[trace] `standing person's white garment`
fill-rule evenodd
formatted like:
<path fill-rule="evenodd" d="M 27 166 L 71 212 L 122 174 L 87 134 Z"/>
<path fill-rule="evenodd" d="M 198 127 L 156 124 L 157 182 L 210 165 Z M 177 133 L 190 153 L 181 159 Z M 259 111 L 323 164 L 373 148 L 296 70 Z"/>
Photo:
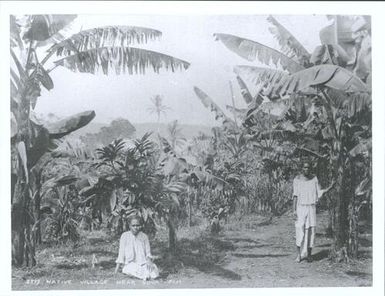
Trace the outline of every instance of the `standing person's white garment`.
<path fill-rule="evenodd" d="M 152 258 L 148 236 L 142 232 L 140 232 L 135 236 L 129 231 L 122 233 L 120 240 L 119 251 L 118 257 L 115 263 L 123 264 L 122 272 L 129 275 L 142 279 L 156 278 L 159 276 L 159 272 L 157 266 L 148 259 Z"/>
<path fill-rule="evenodd" d="M 314 244 L 316 221 L 316 203 L 321 196 L 323 195 L 324 191 L 320 188 L 318 180 L 316 176 L 312 178 L 307 180 L 302 178 L 296 177 L 293 182 L 293 196 L 297 196 L 297 219 L 295 223 L 296 233 L 296 245 L 301 248 L 301 257 L 306 257 L 307 253 L 307 248 L 312 248 Z"/>

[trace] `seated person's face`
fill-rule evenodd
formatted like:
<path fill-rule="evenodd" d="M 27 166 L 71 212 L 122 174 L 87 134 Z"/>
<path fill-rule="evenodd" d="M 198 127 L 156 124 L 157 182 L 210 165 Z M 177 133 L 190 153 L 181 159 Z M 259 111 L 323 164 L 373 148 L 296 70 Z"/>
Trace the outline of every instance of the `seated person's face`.
<path fill-rule="evenodd" d="M 130 224 L 130 231 L 135 235 L 140 231 L 142 226 L 138 220 L 134 219 L 133 219 Z"/>

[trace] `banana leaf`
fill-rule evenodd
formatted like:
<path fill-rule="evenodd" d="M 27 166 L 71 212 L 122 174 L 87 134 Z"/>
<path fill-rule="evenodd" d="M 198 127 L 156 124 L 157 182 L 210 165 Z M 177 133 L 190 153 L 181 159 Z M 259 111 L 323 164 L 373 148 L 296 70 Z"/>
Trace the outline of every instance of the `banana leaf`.
<path fill-rule="evenodd" d="M 254 41 L 236 36 L 228 34 L 215 33 L 214 35 L 216 39 L 221 41 L 227 48 L 249 61 L 253 61 L 257 60 L 264 64 L 268 65 L 272 62 L 276 66 L 280 65 L 283 69 L 293 73 L 304 69 L 305 68 L 295 61 L 284 54 L 274 49 Z"/>
<path fill-rule="evenodd" d="M 207 94 L 197 87 L 194 87 L 194 91 L 205 107 L 215 114 L 215 119 L 217 120 L 221 120 L 223 125 L 231 129 L 236 127 L 236 126 L 235 122 L 226 115 L 221 109 Z"/>
<path fill-rule="evenodd" d="M 372 148 L 372 140 L 371 138 L 369 139 L 365 139 L 360 141 L 354 148 L 349 151 L 350 156 L 355 157 L 361 154 L 366 154 L 370 152 Z"/>
<path fill-rule="evenodd" d="M 33 15 L 31 25 L 27 32 L 23 35 L 23 39 L 29 40 L 40 41 L 44 41 L 64 28 L 72 22 L 78 15 L 72 15 Z"/>
<path fill-rule="evenodd" d="M 14 15 L 10 15 L 10 43 L 11 47 L 19 47 L 20 50 L 24 50 L 24 46 L 22 41 L 20 37 L 21 27 L 17 22 L 17 20 L 15 16 Z"/>
<path fill-rule="evenodd" d="M 241 78 L 241 77 L 237 75 L 237 80 L 240 87 L 242 96 L 247 104 L 251 104 L 253 102 L 253 98 L 245 83 Z"/>
<path fill-rule="evenodd" d="M 88 124 L 96 115 L 94 111 L 84 111 L 86 112 L 79 113 L 75 115 L 70 116 L 57 122 L 51 123 L 46 124 L 45 128 L 49 131 L 49 137 L 52 139 L 57 139 L 62 137 Z"/>
<path fill-rule="evenodd" d="M 365 83 L 351 72 L 341 67 L 334 65 L 317 65 L 290 75 L 283 72 L 266 68 L 247 66 L 236 66 L 236 72 L 242 74 L 258 84 L 262 82 L 271 86 L 273 89 L 270 94 L 279 97 L 290 95 L 294 93 L 308 93 L 310 87 L 315 87 L 324 86 L 342 91 L 348 93 L 368 93 L 369 91 Z"/>
<path fill-rule="evenodd" d="M 128 73 L 129 75 L 135 74 L 145 74 L 146 69 L 152 68 L 155 73 L 159 73 L 160 69 L 170 70 L 173 72 L 178 69 L 182 69 L 186 70 L 190 64 L 186 61 L 153 51 L 131 47 L 102 47 L 94 49 L 89 49 L 66 57 L 56 61 L 54 61 L 55 66 L 62 66 L 69 69 L 74 72 L 97 74 L 100 69 L 106 75 L 113 69 L 117 75 Z"/>
<path fill-rule="evenodd" d="M 24 172 L 27 185 L 29 182 L 29 175 L 27 161 L 28 161 L 26 147 L 24 142 L 22 141 L 17 144 L 17 148 L 18 154 L 20 158 Z"/>
<path fill-rule="evenodd" d="M 149 28 L 129 26 L 107 26 L 105 27 L 101 27 L 84 30 L 52 46 L 49 50 L 49 52 L 55 52 L 58 56 L 65 55 L 69 55 L 95 48 L 110 46 L 129 46 L 135 43 L 141 44 L 145 43 L 149 40 L 154 40 L 161 37 L 162 33 L 157 30 Z"/>
<path fill-rule="evenodd" d="M 309 52 L 305 48 L 291 33 L 272 16 L 270 15 L 267 19 L 270 23 L 274 25 L 274 27 L 270 27 L 269 30 L 274 36 L 278 41 L 281 47 L 283 52 L 287 55 L 294 55 L 298 58 L 296 60 L 303 65 L 309 60 L 310 56 Z"/>

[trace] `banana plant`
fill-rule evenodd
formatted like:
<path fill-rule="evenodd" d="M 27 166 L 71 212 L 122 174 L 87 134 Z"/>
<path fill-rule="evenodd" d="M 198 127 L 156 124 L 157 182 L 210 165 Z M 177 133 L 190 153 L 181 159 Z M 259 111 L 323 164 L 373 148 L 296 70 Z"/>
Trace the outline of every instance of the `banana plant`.
<path fill-rule="evenodd" d="M 157 73 L 162 69 L 174 71 L 178 69 L 188 69 L 189 63 L 185 61 L 163 54 L 148 50 L 133 47 L 134 44 L 142 44 L 160 37 L 162 32 L 153 29 L 129 26 L 109 26 L 84 30 L 67 37 L 68 29 L 72 22 L 76 19 L 77 15 L 27 15 L 10 17 L 11 95 L 11 136 L 12 150 L 16 156 L 12 158 L 15 171 L 12 202 L 12 259 L 13 265 L 35 264 L 35 256 L 27 251 L 31 241 L 30 221 L 25 210 L 29 208 L 30 200 L 28 187 L 30 170 L 41 154 L 49 145 L 49 138 L 59 138 L 75 129 L 64 127 L 64 131 L 56 130 L 51 134 L 37 125 L 31 118 L 41 92 L 42 87 L 51 90 L 55 86 L 50 73 L 59 67 L 64 67 L 74 72 L 97 74 L 101 72 L 106 75 L 112 71 L 118 74 L 144 74 L 148 68 Z M 95 115 L 93 111 L 86 116 L 87 122 L 82 115 L 74 126 L 85 126 Z M 47 52 L 41 51 L 48 46 Z M 37 154 L 31 158 L 27 156 Z"/>
<path fill-rule="evenodd" d="M 283 51 L 273 49 L 254 41 L 226 34 L 215 34 L 216 38 L 232 51 L 250 61 L 258 61 L 269 66 L 271 62 L 278 68 L 268 68 L 249 66 L 235 66 L 235 73 L 260 87 L 260 93 L 267 98 L 275 105 L 286 100 L 288 108 L 283 112 L 281 119 L 288 119 L 294 136 L 313 129 L 314 137 L 310 137 L 314 141 L 321 140 L 326 148 L 327 154 L 332 170 L 332 178 L 337 180 L 337 195 L 332 206 L 331 215 L 335 216 L 334 242 L 331 254 L 338 261 L 343 249 L 349 249 L 348 231 L 347 227 L 348 221 L 352 216 L 348 214 L 349 194 L 343 187 L 351 187 L 355 184 L 347 184 L 349 179 L 345 170 L 346 165 L 351 162 L 349 151 L 359 151 L 364 152 L 366 145 L 360 145 L 360 141 L 370 141 L 371 93 L 371 36 L 370 19 L 362 16 L 329 16 L 331 24 L 320 31 L 320 37 L 321 43 L 311 55 L 307 53 L 297 39 L 273 17 L 269 16 L 268 20 L 273 26 L 270 30 L 278 41 Z M 318 160 L 324 156 L 315 151 L 298 146 L 302 152 L 312 153 Z M 306 120 L 296 121 L 290 111 L 296 113 L 295 117 L 301 116 L 303 109 L 307 113 Z M 309 101 L 305 104 L 297 104 L 304 98 Z M 358 124 L 361 134 L 357 135 L 355 131 Z M 249 111 L 257 114 L 261 107 Z M 363 133 L 362 129 L 369 129 L 368 133 Z M 314 101 L 322 102 L 319 107 Z"/>

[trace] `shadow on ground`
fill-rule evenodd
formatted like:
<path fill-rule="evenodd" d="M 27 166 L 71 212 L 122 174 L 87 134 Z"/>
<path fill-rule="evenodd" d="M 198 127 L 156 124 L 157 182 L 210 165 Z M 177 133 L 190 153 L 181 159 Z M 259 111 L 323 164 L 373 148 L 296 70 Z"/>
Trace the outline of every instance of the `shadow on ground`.
<path fill-rule="evenodd" d="M 273 244 L 261 244 L 260 241 L 257 241 L 252 239 L 246 238 L 241 238 L 236 237 L 232 238 L 227 238 L 228 241 L 230 241 L 235 244 L 240 244 L 236 247 L 243 249 L 247 249 L 260 248 L 273 246 Z M 245 245 L 242 244 L 245 243 Z"/>
<path fill-rule="evenodd" d="M 347 271 L 345 272 L 347 275 L 354 276 L 361 278 L 370 278 L 373 276 L 369 273 L 364 272 L 352 271 Z"/>
<path fill-rule="evenodd" d="M 107 260 L 101 261 L 96 265 L 100 266 L 103 269 L 111 269 L 115 267 L 116 265 L 115 260 L 111 259 L 112 260 Z"/>
<path fill-rule="evenodd" d="M 241 280 L 241 276 L 233 271 L 221 267 L 220 265 L 225 259 L 227 251 L 234 251 L 236 248 L 231 241 L 225 241 L 218 237 L 214 237 L 203 235 L 201 237 L 192 240 L 188 239 L 183 239 L 178 242 L 178 251 L 174 256 L 170 256 L 166 246 L 161 246 L 160 251 L 162 254 L 161 258 L 154 263 L 158 264 L 163 268 L 159 278 L 165 278 L 170 274 L 176 273 L 183 268 L 191 268 L 196 269 L 207 274 L 213 275 L 230 280 Z"/>
<path fill-rule="evenodd" d="M 279 257 L 286 257 L 292 255 L 290 254 L 248 254 L 236 253 L 232 253 L 232 256 L 244 258 L 264 258 L 268 257 L 272 258 Z"/>
<path fill-rule="evenodd" d="M 109 257 L 113 257 L 117 256 L 117 253 L 115 252 L 103 250 L 89 249 L 90 250 L 81 251 L 82 255 L 90 255 L 94 254 L 96 255 Z"/>
<path fill-rule="evenodd" d="M 56 264 L 55 267 L 59 269 L 74 270 L 74 269 L 79 270 L 84 268 L 88 268 L 89 266 L 87 264 L 83 263 L 79 264 L 65 263 L 59 263 L 61 264 Z"/>
<path fill-rule="evenodd" d="M 313 261 L 320 261 L 326 258 L 328 258 L 329 254 L 329 250 L 322 250 L 318 252 L 313 254 L 312 257 Z"/>

